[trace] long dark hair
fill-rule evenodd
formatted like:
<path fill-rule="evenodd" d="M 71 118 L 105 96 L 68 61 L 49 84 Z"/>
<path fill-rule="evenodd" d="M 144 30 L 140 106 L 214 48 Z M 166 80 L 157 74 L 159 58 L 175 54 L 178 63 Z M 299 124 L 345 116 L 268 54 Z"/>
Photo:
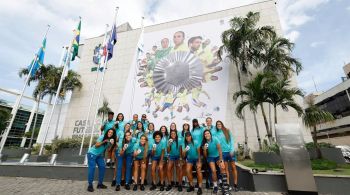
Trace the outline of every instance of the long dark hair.
<path fill-rule="evenodd" d="M 183 126 L 181 134 L 182 134 L 182 137 L 185 137 L 185 132 L 186 134 L 185 130 L 185 126 L 187 126 L 188 127 L 187 132 L 191 131 L 190 130 L 190 125 L 188 123 L 184 123 Z"/>
<path fill-rule="evenodd" d="M 118 113 L 117 118 L 118 121 L 118 117 L 121 115 L 122 116 L 122 120 L 120 121 L 124 121 L 124 117 L 123 113 Z"/>
<path fill-rule="evenodd" d="M 178 137 L 177 130 L 170 130 L 169 137 L 169 139 L 174 139 L 172 138 L 171 137 L 171 133 L 174 132 L 175 132 L 176 137 L 174 141 L 176 142 L 176 147 L 178 147 Z"/>
<path fill-rule="evenodd" d="M 211 130 L 205 130 L 203 133 L 203 137 L 201 146 L 203 147 L 205 144 L 206 142 L 207 144 L 207 141 L 204 135 L 205 135 L 206 132 L 209 132 L 211 136 L 211 141 L 213 139 L 212 135 L 210 131 Z"/>
<path fill-rule="evenodd" d="M 154 123 L 150 122 L 147 127 L 148 130 L 150 130 L 149 126 L 150 127 L 151 124 L 153 127 L 153 131 L 154 133 L 155 129 Z"/>
<path fill-rule="evenodd" d="M 198 127 L 200 127 L 199 123 L 197 119 L 193 119 L 192 122 L 192 128 L 193 126 L 192 131 Z"/>
<path fill-rule="evenodd" d="M 144 131 L 144 127 L 141 121 L 138 121 L 136 127 L 135 131 L 136 130 L 139 130 L 139 131 L 136 135 L 137 138 L 140 133 L 144 133 L 145 129 Z M 138 125 L 139 126 L 140 123 L 141 125 L 141 129 L 139 129 Z"/>
<path fill-rule="evenodd" d="M 128 141 L 126 139 L 126 135 L 127 133 L 131 134 L 131 132 L 130 131 L 126 131 L 124 134 L 124 137 L 122 143 L 122 147 L 124 147 L 125 143 L 129 143 L 132 141 L 130 140 L 129 142 L 125 142 Z"/>
<path fill-rule="evenodd" d="M 218 132 L 219 130 L 217 126 L 218 126 L 218 123 L 221 123 L 222 127 L 222 129 L 221 129 L 223 132 L 225 136 L 227 143 L 230 143 L 230 135 L 228 130 L 224 125 L 222 122 L 223 121 L 218 120 L 216 123 L 216 128 Z"/>
<path fill-rule="evenodd" d="M 186 137 L 190 136 L 191 138 L 191 142 L 194 146 L 194 143 L 193 138 L 190 132 L 186 132 L 185 135 L 185 145 L 186 147 L 189 143 L 187 141 Z"/>
<path fill-rule="evenodd" d="M 178 130 L 177 129 L 176 123 L 172 122 L 169 127 L 169 131 L 173 130 L 171 128 L 172 124 L 173 126 L 174 124 L 175 128 L 174 130 Z"/>
<path fill-rule="evenodd" d="M 163 134 L 162 129 L 164 127 L 166 131 L 165 132 L 165 136 L 168 137 L 169 133 L 168 135 L 168 130 L 166 126 L 164 125 L 160 127 L 159 131 L 162 135 Z"/>
<path fill-rule="evenodd" d="M 112 139 L 114 140 L 114 145 L 113 143 L 112 148 L 113 150 L 116 145 L 117 140 L 115 139 L 117 139 L 116 136 L 116 131 L 112 128 L 110 129 L 104 134 L 103 141 L 107 139 Z M 111 137 L 111 138 L 108 137 L 108 131 L 109 131 L 112 130 L 113 132 L 112 136 Z M 104 143 L 104 147 L 106 144 L 108 143 Z"/>

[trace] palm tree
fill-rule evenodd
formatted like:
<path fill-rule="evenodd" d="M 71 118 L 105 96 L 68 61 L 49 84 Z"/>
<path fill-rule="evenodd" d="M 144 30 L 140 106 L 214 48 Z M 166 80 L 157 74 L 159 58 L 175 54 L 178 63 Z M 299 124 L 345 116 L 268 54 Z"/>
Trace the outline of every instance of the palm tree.
<path fill-rule="evenodd" d="M 102 108 L 101 106 L 98 110 L 98 116 L 102 116 L 102 122 L 103 122 L 105 117 L 108 113 L 109 112 L 113 111 L 111 109 L 110 107 L 109 109 L 109 104 L 106 98 L 104 98 Z"/>
<path fill-rule="evenodd" d="M 40 106 L 40 100 L 44 98 L 43 91 L 45 90 L 46 86 L 43 82 L 48 76 L 51 71 L 55 68 L 53 65 L 46 65 L 48 66 L 43 65 L 39 67 L 40 68 L 36 71 L 35 75 L 30 77 L 28 83 L 29 86 L 31 82 L 38 82 L 38 83 L 33 92 L 33 96 L 36 102 L 35 117 L 33 127 L 31 131 L 31 136 L 29 144 L 29 148 L 31 148 L 34 136 L 34 129 L 36 129 L 36 126 L 38 114 L 38 110 Z M 23 78 L 22 77 L 29 74 L 29 70 L 26 68 L 24 68 L 19 71 L 19 77 Z"/>
<path fill-rule="evenodd" d="M 8 110 L 4 108 L 0 108 L 0 129 L 1 131 L 5 129 L 6 129 L 6 128 L 8 124 L 9 119 L 10 121 L 11 116 L 11 112 Z M 2 133 L 3 132 L 0 132 L 0 136 Z"/>
<path fill-rule="evenodd" d="M 241 74 L 245 75 L 249 72 L 248 69 L 249 64 L 256 63 L 260 61 L 256 57 L 256 49 L 255 47 L 259 41 L 260 42 L 275 34 L 273 27 L 267 26 L 257 27 L 257 24 L 260 18 L 260 14 L 257 12 L 250 12 L 244 17 L 235 17 L 230 20 L 230 24 L 231 28 L 223 32 L 221 37 L 223 45 L 219 48 L 218 56 L 221 60 L 225 52 L 227 54 L 227 58 L 234 64 L 236 68 L 238 81 L 239 85 L 239 90 L 242 91 L 242 87 Z M 244 125 L 245 143 L 245 149 L 249 148 L 247 147 L 248 140 L 246 124 L 245 115 L 244 110 L 242 110 L 242 117 Z M 243 97 L 241 97 L 241 102 L 243 102 Z"/>
<path fill-rule="evenodd" d="M 284 111 L 288 111 L 290 107 L 294 109 L 297 113 L 299 117 L 303 115 L 303 111 L 302 107 L 295 102 L 294 97 L 297 96 L 303 97 L 304 96 L 302 91 L 298 88 L 290 88 L 290 82 L 291 81 L 282 79 L 283 80 L 279 80 L 275 77 L 272 77 L 268 82 L 267 80 L 266 84 L 268 99 L 269 103 L 273 105 L 274 111 L 274 124 L 277 124 L 277 106 L 281 106 Z"/>
<path fill-rule="evenodd" d="M 260 60 L 260 63 L 253 64 L 257 67 L 262 67 L 264 72 L 272 72 L 276 74 L 274 75 L 280 76 L 285 79 L 289 78 L 292 72 L 299 74 L 302 69 L 302 66 L 298 59 L 292 57 L 291 54 L 294 47 L 294 43 L 290 42 L 290 40 L 286 38 L 276 36 L 278 35 L 274 35 L 270 37 L 269 41 L 262 40 L 256 47 L 261 49 L 256 50 L 257 59 Z"/>
<path fill-rule="evenodd" d="M 243 109 L 247 106 L 249 106 L 249 108 L 253 113 L 257 112 L 259 105 L 262 112 L 263 117 L 265 126 L 267 133 L 268 138 L 270 143 L 272 143 L 272 133 L 269 129 L 269 126 L 263 105 L 263 103 L 268 102 L 268 97 L 266 91 L 267 90 L 265 84 L 267 80 L 271 78 L 271 75 L 266 73 L 258 73 L 255 77 L 244 86 L 245 89 L 237 92 L 233 95 L 233 98 L 236 102 L 239 97 L 243 100 L 237 105 L 236 110 L 236 114 L 239 118 L 243 118 Z"/>
<path fill-rule="evenodd" d="M 39 83 L 42 90 L 41 91 L 42 96 L 44 96 L 48 95 L 52 96 L 56 95 L 57 90 L 59 85 L 60 79 L 63 72 L 63 67 L 58 67 L 52 66 L 55 68 L 49 69 L 51 70 L 47 72 L 47 77 Z M 64 79 L 62 85 L 62 87 L 59 93 L 59 101 L 61 102 L 64 100 L 67 93 L 72 91 L 76 89 L 80 90 L 82 88 L 82 84 L 80 80 L 80 75 L 74 71 L 73 70 L 69 70 L 67 75 Z M 57 134 L 58 125 L 60 118 L 62 105 L 61 104 L 58 115 L 55 129 L 54 138 L 56 138 Z"/>
<path fill-rule="evenodd" d="M 316 149 L 317 158 L 321 158 L 322 156 L 320 149 L 317 142 L 317 130 L 316 126 L 322 123 L 333 121 L 334 119 L 333 115 L 329 112 L 323 110 L 316 106 L 314 102 L 314 99 L 315 98 L 311 97 L 306 99 L 307 108 L 306 108 L 302 117 L 304 125 L 309 128 L 313 129 L 313 133 L 312 134 L 314 145 Z"/>

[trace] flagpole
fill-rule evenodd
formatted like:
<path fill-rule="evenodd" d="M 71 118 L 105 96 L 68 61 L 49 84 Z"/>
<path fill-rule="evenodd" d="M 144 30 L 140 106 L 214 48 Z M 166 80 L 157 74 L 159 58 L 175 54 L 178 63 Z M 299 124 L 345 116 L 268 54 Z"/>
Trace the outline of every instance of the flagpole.
<path fill-rule="evenodd" d="M 137 60 L 136 58 L 137 62 L 136 65 L 137 67 L 135 68 L 133 81 L 132 88 L 132 98 L 130 108 L 129 117 L 132 118 L 133 112 L 134 101 L 135 91 L 135 87 L 137 71 L 139 67 L 139 43 L 141 38 L 143 42 L 143 37 L 142 37 L 141 36 L 143 36 L 144 29 L 144 23 L 143 25 L 144 17 L 142 17 L 141 24 L 141 33 L 140 38 L 137 46 Z"/>
<path fill-rule="evenodd" d="M 96 72 L 96 78 L 95 76 L 93 91 L 90 99 L 88 111 L 85 122 L 85 125 L 83 131 L 83 135 L 81 144 L 80 148 L 79 155 L 82 155 L 82 151 L 85 138 L 86 132 L 88 125 L 88 121 L 90 117 L 90 115 L 92 104 L 94 97 L 96 89 L 98 77 L 99 75 L 100 61 L 98 64 L 98 68 Z M 106 42 L 108 29 L 108 25 L 106 25 L 105 34 L 104 39 L 102 44 L 104 44 Z M 91 128 L 92 130 L 93 132 L 93 128 Z"/>
<path fill-rule="evenodd" d="M 11 113 L 12 116 L 8 126 L 7 127 L 2 137 L 0 144 L 0 160 L 1 162 L 2 152 L 2 151 L 4 147 L 8 136 L 14 121 L 21 101 L 23 96 L 32 72 L 35 64 L 37 62 L 39 54 L 36 54 L 35 57 L 25 81 L 21 93 L 17 98 Z M 48 24 L 46 32 L 44 36 L 44 39 L 46 39 L 50 26 Z"/>
<path fill-rule="evenodd" d="M 89 145 L 89 149 L 91 148 L 93 135 L 94 129 L 96 122 L 97 115 L 99 107 L 103 86 L 105 74 L 107 70 L 108 58 L 108 51 L 104 59 L 104 68 L 102 77 L 101 84 L 99 91 L 96 107 L 96 111 L 94 116 L 92 128 L 91 133 Z M 119 7 L 116 7 L 116 11 L 114 21 L 113 21 L 115 26 L 116 24 L 116 18 L 118 13 Z M 107 44 L 104 46 L 107 47 Z M 111 32 L 112 34 L 112 31 Z"/>
<path fill-rule="evenodd" d="M 40 148 L 39 155 L 40 157 L 42 154 L 43 150 L 50 126 L 51 121 L 53 116 L 54 110 L 56 106 L 59 96 L 63 81 L 65 77 L 65 72 L 68 64 L 70 63 L 71 59 L 70 59 L 73 42 L 69 45 L 67 57 L 64 64 L 63 69 L 60 80 L 58 88 L 56 92 L 54 103 L 52 106 L 51 112 L 49 118 L 46 128 L 44 136 L 44 139 L 42 143 Z M 73 41 L 76 35 L 74 32 L 73 39 L 72 39 Z"/>

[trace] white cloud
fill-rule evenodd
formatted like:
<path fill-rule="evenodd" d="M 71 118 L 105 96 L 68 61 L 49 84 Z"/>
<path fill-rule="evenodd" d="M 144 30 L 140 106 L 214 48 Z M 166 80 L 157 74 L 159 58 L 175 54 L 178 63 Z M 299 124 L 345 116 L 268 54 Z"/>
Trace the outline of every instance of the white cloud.
<path fill-rule="evenodd" d="M 299 37 L 300 36 L 300 32 L 298 31 L 291 31 L 291 32 L 285 35 L 285 37 L 289 39 L 291 42 L 295 42 Z"/>
<path fill-rule="evenodd" d="M 316 9 L 321 5 L 325 4 L 329 2 L 329 0 L 297 0 L 299 1 L 291 0 L 281 0 L 278 4 L 279 16 L 280 14 L 282 28 L 286 33 L 296 27 L 298 27 L 312 20 L 314 16 L 310 15 L 308 12 Z"/>
<path fill-rule="evenodd" d="M 312 42 L 310 45 L 310 47 L 315 48 L 316 48 L 326 43 L 323 41 L 314 41 L 316 42 Z"/>

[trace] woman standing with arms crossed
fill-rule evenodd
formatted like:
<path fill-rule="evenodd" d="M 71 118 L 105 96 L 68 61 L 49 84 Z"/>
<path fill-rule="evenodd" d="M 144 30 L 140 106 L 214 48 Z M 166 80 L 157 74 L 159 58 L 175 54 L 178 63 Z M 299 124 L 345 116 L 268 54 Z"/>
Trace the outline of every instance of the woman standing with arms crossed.
<path fill-rule="evenodd" d="M 139 142 L 135 144 L 134 151 L 134 177 L 135 183 L 133 189 L 133 191 L 137 191 L 139 174 L 139 168 L 141 171 L 141 179 L 140 184 L 141 182 L 140 189 L 141 191 L 145 191 L 144 182 L 146 175 L 146 170 L 148 154 L 148 140 L 146 135 L 142 135 L 140 138 Z"/>
<path fill-rule="evenodd" d="M 196 141 L 194 141 L 190 132 L 186 132 L 185 135 L 185 142 L 182 151 L 183 156 L 186 156 L 186 171 L 187 177 L 189 181 L 189 187 L 186 192 L 190 192 L 194 191 L 194 188 L 192 170 L 193 166 L 196 166 L 197 179 L 198 183 L 198 189 L 197 194 L 200 195 L 202 194 L 202 180 L 203 178 L 201 170 L 202 165 L 200 151 L 200 143 Z"/>
<path fill-rule="evenodd" d="M 96 164 L 97 164 L 99 171 L 98 183 L 97 188 L 100 189 L 104 189 L 108 187 L 103 184 L 103 181 L 105 172 L 105 168 L 104 153 L 107 148 L 111 147 L 115 147 L 116 143 L 116 138 L 114 129 L 111 129 L 106 132 L 106 134 L 99 136 L 99 137 L 96 142 L 89 150 L 87 154 L 88 162 L 88 186 L 87 190 L 90 192 L 94 192 L 93 186 L 93 182 Z"/>

